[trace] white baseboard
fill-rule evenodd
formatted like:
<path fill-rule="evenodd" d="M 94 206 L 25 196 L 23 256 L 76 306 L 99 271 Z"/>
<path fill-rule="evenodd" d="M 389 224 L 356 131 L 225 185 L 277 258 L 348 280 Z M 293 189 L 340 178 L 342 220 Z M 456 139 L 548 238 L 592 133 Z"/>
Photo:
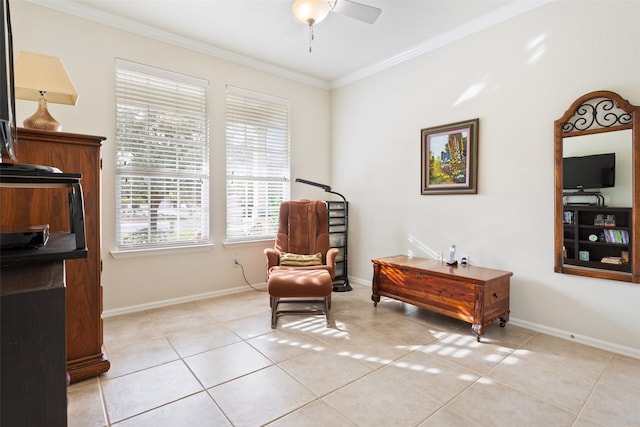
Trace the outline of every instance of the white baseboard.
<path fill-rule="evenodd" d="M 215 297 L 230 295 L 246 291 L 249 289 L 246 285 L 236 287 L 217 291 L 215 291 L 171 299 L 170 299 L 143 304 L 130 306 L 127 307 L 103 311 L 102 318 L 107 318 L 119 315 L 133 313 L 151 309 L 169 306 L 184 303 Z M 257 289 L 266 289 L 266 283 L 252 285 Z"/>
<path fill-rule="evenodd" d="M 611 342 L 598 339 L 588 336 L 583 336 L 577 335 L 568 331 L 550 327 L 545 325 L 539 324 L 516 318 L 510 315 L 509 323 L 521 327 L 549 335 L 608 351 L 630 357 L 640 359 L 640 349 L 630 347 Z"/>

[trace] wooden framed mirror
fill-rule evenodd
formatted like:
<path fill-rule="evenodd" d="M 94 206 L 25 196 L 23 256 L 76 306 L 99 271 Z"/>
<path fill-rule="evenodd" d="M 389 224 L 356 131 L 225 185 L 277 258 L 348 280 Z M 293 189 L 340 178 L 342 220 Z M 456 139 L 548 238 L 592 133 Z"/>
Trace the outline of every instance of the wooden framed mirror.
<path fill-rule="evenodd" d="M 555 272 L 568 274 L 640 283 L 640 220 L 635 218 L 640 216 L 640 180 L 635 172 L 640 171 L 640 107 L 631 104 L 615 92 L 607 91 L 594 91 L 575 100 L 562 117 L 554 122 L 555 150 Z"/>

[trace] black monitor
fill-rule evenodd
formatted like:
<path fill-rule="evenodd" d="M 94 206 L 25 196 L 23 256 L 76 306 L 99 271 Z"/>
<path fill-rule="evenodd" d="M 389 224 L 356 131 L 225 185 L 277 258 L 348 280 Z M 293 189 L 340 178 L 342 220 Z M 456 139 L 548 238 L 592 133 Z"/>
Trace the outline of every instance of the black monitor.
<path fill-rule="evenodd" d="M 615 186 L 615 153 L 600 154 L 575 157 L 567 157 L 563 158 L 563 189 L 568 190 L 577 190 L 610 188 Z"/>

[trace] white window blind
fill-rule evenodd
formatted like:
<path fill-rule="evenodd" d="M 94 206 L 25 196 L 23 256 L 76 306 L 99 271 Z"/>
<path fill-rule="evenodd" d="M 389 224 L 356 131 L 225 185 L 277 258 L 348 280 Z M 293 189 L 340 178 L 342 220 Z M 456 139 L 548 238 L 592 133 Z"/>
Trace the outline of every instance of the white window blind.
<path fill-rule="evenodd" d="M 227 195 L 227 241 L 255 240 L 274 237 L 277 232 L 279 208 L 281 201 L 290 199 L 290 177 L 289 101 L 233 87 L 228 86 L 226 96 L 226 133 Z"/>
<path fill-rule="evenodd" d="M 116 171 L 116 241 L 119 249 L 154 248 L 197 245 L 209 242 L 209 137 L 207 103 L 208 81 L 178 74 L 118 59 L 116 63 L 116 140 L 117 148 Z"/>

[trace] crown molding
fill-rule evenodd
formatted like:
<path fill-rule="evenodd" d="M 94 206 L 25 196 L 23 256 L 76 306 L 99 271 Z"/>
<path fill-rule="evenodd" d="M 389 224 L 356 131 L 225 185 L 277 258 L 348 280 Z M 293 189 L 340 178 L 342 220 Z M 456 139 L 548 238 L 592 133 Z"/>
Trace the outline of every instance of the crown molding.
<path fill-rule="evenodd" d="M 331 89 L 335 89 L 352 83 L 407 61 L 476 33 L 490 27 L 513 18 L 554 0 L 535 0 L 529 1 L 525 0 L 523 1 L 516 1 L 459 26 L 442 33 L 437 36 L 423 42 L 405 51 L 346 75 L 331 82 Z"/>
<path fill-rule="evenodd" d="M 339 88 L 380 72 L 493 26 L 530 11 L 554 0 L 519 0 L 509 4 L 436 36 L 400 53 L 329 82 L 282 67 L 200 42 L 114 15 L 96 10 L 81 3 L 70 0 L 24 0 L 30 3 L 89 20 L 173 45 L 218 58 L 254 69 L 327 90 Z"/>
<path fill-rule="evenodd" d="M 330 89 L 330 82 L 313 77 L 249 57 L 181 36 L 124 18 L 96 10 L 81 3 L 68 0 L 24 0 L 29 3 L 92 21 L 115 28 L 187 49 L 251 68 L 302 83 L 328 90 Z"/>

